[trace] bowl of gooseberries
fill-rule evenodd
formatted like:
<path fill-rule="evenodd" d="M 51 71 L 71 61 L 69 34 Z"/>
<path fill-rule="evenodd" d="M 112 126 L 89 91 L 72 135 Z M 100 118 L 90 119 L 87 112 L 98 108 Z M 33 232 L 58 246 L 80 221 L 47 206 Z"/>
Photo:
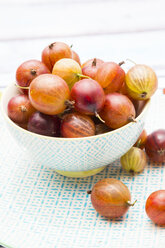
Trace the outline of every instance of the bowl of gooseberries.
<path fill-rule="evenodd" d="M 19 145 L 31 160 L 41 163 L 46 166 L 65 176 L 76 177 L 82 177 L 94 175 L 119 158 L 129 150 L 137 140 L 143 129 L 147 110 L 150 103 L 150 99 L 155 92 L 158 84 L 156 75 L 152 68 L 143 64 L 135 64 L 126 71 L 123 68 L 124 61 L 118 63 L 111 61 L 104 61 L 99 58 L 91 58 L 81 64 L 79 55 L 68 45 L 62 42 L 54 42 L 44 48 L 41 52 L 41 60 L 27 60 L 17 67 L 16 72 L 16 80 L 6 88 L 2 95 L 1 106 L 2 113 L 7 127 L 9 131 Z"/>

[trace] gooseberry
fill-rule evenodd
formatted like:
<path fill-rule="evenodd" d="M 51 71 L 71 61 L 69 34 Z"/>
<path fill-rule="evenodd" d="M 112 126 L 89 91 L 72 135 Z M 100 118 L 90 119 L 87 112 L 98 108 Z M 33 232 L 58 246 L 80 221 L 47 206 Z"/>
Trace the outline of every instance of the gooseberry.
<path fill-rule="evenodd" d="M 61 135 L 66 138 L 73 138 L 86 137 L 95 135 L 95 127 L 94 123 L 90 117 L 79 113 L 74 112 L 76 113 L 71 113 L 64 115 L 61 126 Z"/>
<path fill-rule="evenodd" d="M 91 201 L 93 206 L 97 212 L 103 216 L 110 218 L 115 218 L 123 216 L 128 210 L 130 206 L 132 206 L 136 203 L 131 203 L 131 195 L 129 190 L 126 185 L 122 182 L 116 179 L 111 178 L 107 178 L 99 181 L 94 185 L 91 191 L 88 191 L 88 194 L 91 194 Z"/>
<path fill-rule="evenodd" d="M 64 79 L 68 85 L 70 89 L 72 88 L 75 83 L 75 82 L 79 81 L 82 74 L 82 71 L 80 65 L 74 60 L 69 58 L 69 59 L 64 58 L 57 61 L 54 66 L 52 72 L 52 74 L 57 75 Z"/>
<path fill-rule="evenodd" d="M 122 86 L 125 79 L 125 73 L 123 69 L 117 64 L 113 62 L 106 62 L 99 66 L 99 67 L 96 73 L 95 80 L 99 82 L 99 84 L 103 87 L 106 94 L 119 91 Z"/>
<path fill-rule="evenodd" d="M 133 147 L 121 157 L 120 160 L 122 167 L 122 168 L 131 173 L 135 173 L 143 171 L 143 170 L 147 164 L 147 160 L 146 153 L 141 149 L 137 147 Z"/>
<path fill-rule="evenodd" d="M 65 104 L 66 100 L 69 100 L 70 94 L 69 88 L 67 84 L 63 79 L 56 75 L 48 74 L 44 74 L 39 76 L 32 81 L 30 85 L 29 92 L 29 98 L 31 102 L 32 105 L 39 111 L 45 114 L 52 115 L 60 114 L 61 113 L 65 110 L 66 106 Z"/>
<path fill-rule="evenodd" d="M 62 42 L 56 42 L 52 43 L 43 50 L 42 55 L 42 62 L 48 67 L 50 71 L 52 71 L 54 64 L 59 60 L 63 58 L 72 58 L 72 52 L 70 47 L 66 44 Z"/>
<path fill-rule="evenodd" d="M 135 109 L 133 104 L 127 96 L 114 92 L 116 93 L 111 93 L 107 95 L 106 94 L 104 106 L 103 107 L 99 114 L 102 119 L 104 120 L 106 125 L 113 129 L 116 129 L 121 127 L 132 121 L 135 121 Z"/>
<path fill-rule="evenodd" d="M 145 65 L 138 64 L 134 66 L 127 72 L 125 79 L 126 81 L 126 88 L 129 96 L 130 95 L 133 99 L 140 100 L 145 100 L 150 98 L 155 92 L 158 86 L 157 77 L 154 71 L 150 67 Z"/>
<path fill-rule="evenodd" d="M 88 66 L 92 66 L 93 61 L 95 60 L 94 64 L 96 61 L 96 65 L 102 65 L 100 64 L 104 63 L 104 61 L 100 59 L 96 58 L 91 58 L 93 59 L 90 59 L 84 62 L 81 67 L 83 70 L 83 68 Z"/>
<path fill-rule="evenodd" d="M 33 113 L 28 122 L 27 129 L 32 132 L 42 135 L 50 136 L 54 137 L 58 137 L 60 133 L 60 119 L 56 116 L 48 115 L 41 113 L 37 111 L 38 112 Z"/>
<path fill-rule="evenodd" d="M 98 69 L 100 65 L 104 63 L 102 60 L 94 58 L 93 60 L 89 60 L 85 63 L 84 64 L 82 67 L 82 74 L 88 76 L 93 79 L 95 79 L 96 74 L 97 70 Z"/>
<path fill-rule="evenodd" d="M 71 98 L 74 102 L 74 108 L 81 113 L 89 115 L 93 115 L 98 113 L 102 108 L 104 104 L 105 96 L 104 92 L 102 88 L 97 81 L 96 81 L 92 79 L 82 79 L 74 84 L 71 91 Z"/>
<path fill-rule="evenodd" d="M 145 145 L 145 150 L 149 158 L 153 161 L 158 163 L 162 163 L 165 162 L 165 131 L 164 129 L 160 129 L 153 132 L 149 135 L 148 134 L 147 139 Z"/>
<path fill-rule="evenodd" d="M 28 87 L 33 79 L 37 77 L 39 75 L 47 73 L 50 73 L 49 69 L 47 68 L 45 64 L 40 61 L 36 60 L 28 60 L 20 65 L 16 71 L 16 80 L 18 85 L 22 87 Z M 21 89 L 20 87 L 20 91 L 22 91 L 24 93 L 28 94 L 28 90 L 26 89 Z"/>
<path fill-rule="evenodd" d="M 8 115 L 11 120 L 18 124 L 26 124 L 28 121 L 31 115 L 36 111 L 35 109 L 30 102 L 28 96 L 23 94 L 21 94 L 13 97 L 9 100 L 7 108 L 8 112 Z"/>
<path fill-rule="evenodd" d="M 158 190 L 154 192 L 150 194 L 150 195 L 147 199 L 145 207 L 146 212 L 148 216 L 155 224 L 160 225 L 165 225 L 165 190 Z"/>

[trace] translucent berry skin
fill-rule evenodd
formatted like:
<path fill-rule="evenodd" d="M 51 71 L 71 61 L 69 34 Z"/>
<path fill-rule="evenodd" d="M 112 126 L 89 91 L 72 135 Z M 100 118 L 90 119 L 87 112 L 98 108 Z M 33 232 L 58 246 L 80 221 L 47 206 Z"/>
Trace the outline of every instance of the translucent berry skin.
<path fill-rule="evenodd" d="M 104 63 L 102 60 L 94 58 L 94 59 L 89 60 L 83 64 L 82 69 L 82 74 L 88 76 L 93 79 L 95 79 L 98 68 Z"/>
<path fill-rule="evenodd" d="M 123 69 L 117 64 L 113 62 L 104 62 L 98 69 L 96 75 L 95 80 L 99 82 L 99 84 L 103 87 L 106 94 L 113 93 L 113 92 L 117 92 L 122 88 L 125 78 L 125 73 Z"/>
<path fill-rule="evenodd" d="M 107 178 L 101 180 L 96 183 L 92 189 L 91 194 L 91 201 L 93 206 L 98 213 L 103 216 L 110 218 L 117 218 L 124 215 L 128 210 L 130 205 L 126 204 L 131 201 L 131 195 L 126 185 L 120 181 L 116 179 L 111 178 Z"/>
<path fill-rule="evenodd" d="M 80 80 L 79 74 L 82 74 L 82 71 L 80 65 L 74 60 L 69 58 L 65 58 L 57 61 L 54 66 L 52 72 L 53 75 L 56 75 L 60 77 L 65 80 L 65 81 L 68 85 L 70 89 L 72 88 L 75 83 L 76 82 Z"/>
<path fill-rule="evenodd" d="M 155 224 L 160 225 L 165 225 L 165 190 L 160 190 L 153 192 L 148 198 L 146 202 L 145 209 L 148 216 Z"/>
<path fill-rule="evenodd" d="M 104 61 L 100 59 L 96 58 L 91 58 L 93 59 L 90 59 L 84 62 L 81 67 L 82 68 L 90 66 L 92 66 L 94 59 L 96 61 L 96 65 L 100 65 L 104 63 Z"/>
<path fill-rule="evenodd" d="M 120 159 L 120 160 L 122 167 L 122 168 L 131 173 L 138 173 L 142 171 L 143 171 L 147 164 L 147 157 L 145 152 L 141 149 L 137 147 L 131 147 L 131 149 L 124 154 Z"/>
<path fill-rule="evenodd" d="M 53 67 L 55 63 L 59 60 L 63 58 L 72 58 L 72 52 L 70 47 L 66 44 L 62 42 L 55 42 L 46 47 L 45 48 L 42 53 L 42 61 L 49 69 L 52 72 Z"/>
<path fill-rule="evenodd" d="M 44 74 L 39 76 L 32 81 L 30 85 L 29 92 L 29 98 L 31 102 L 32 105 L 39 111 L 45 114 L 52 115 L 54 115 L 62 113 L 65 109 L 66 108 L 65 101 L 69 99 L 70 95 L 70 91 L 68 86 L 66 82 L 61 78 L 58 76 L 50 74 Z"/>
<path fill-rule="evenodd" d="M 16 96 L 15 96 L 10 99 L 8 103 L 8 115 L 11 120 L 18 124 L 26 124 L 28 121 L 30 117 L 36 110 L 31 104 L 29 99 L 27 95 L 21 94 Z"/>
<path fill-rule="evenodd" d="M 148 134 L 147 139 L 145 145 L 145 150 L 149 158 L 154 162 L 161 163 L 165 162 L 165 131 L 164 129 L 160 129 L 153 132 L 149 135 Z"/>
<path fill-rule="evenodd" d="M 89 115 L 93 115 L 101 110 L 104 104 L 105 99 L 105 95 L 103 90 L 101 86 L 99 85 L 97 81 L 90 79 L 83 79 L 75 83 L 71 91 L 71 99 L 74 100 L 75 104 L 74 105 L 75 109 L 81 113 Z"/>
<path fill-rule="evenodd" d="M 40 61 L 36 60 L 29 60 L 27 61 L 26 61 L 19 66 L 16 71 L 16 80 L 18 85 L 22 87 L 29 87 L 29 86 L 33 79 L 42 74 L 49 73 L 50 73 L 50 71 L 45 64 Z M 21 89 L 20 87 L 20 91 L 26 94 L 28 94 L 28 89 Z"/>
<path fill-rule="evenodd" d="M 65 115 L 62 121 L 61 128 L 61 136 L 67 138 L 75 138 L 86 137 L 95 135 L 95 125 L 91 118 L 88 116 L 78 113 L 71 113 Z"/>
<path fill-rule="evenodd" d="M 146 100 L 150 98 L 154 94 L 158 87 L 158 82 L 157 77 L 154 71 L 150 67 L 145 65 L 138 64 L 129 69 L 129 70 L 127 73 L 125 78 L 126 82 L 126 89 L 129 96 L 136 100 Z"/>
<path fill-rule="evenodd" d="M 105 102 L 104 106 L 100 113 L 99 113 L 101 117 L 105 122 L 106 125 L 113 129 L 116 129 L 121 127 L 125 125 L 135 118 L 135 109 L 133 104 L 130 99 L 126 96 L 115 92 L 116 93 L 111 93 L 107 95 L 106 94 Z"/>

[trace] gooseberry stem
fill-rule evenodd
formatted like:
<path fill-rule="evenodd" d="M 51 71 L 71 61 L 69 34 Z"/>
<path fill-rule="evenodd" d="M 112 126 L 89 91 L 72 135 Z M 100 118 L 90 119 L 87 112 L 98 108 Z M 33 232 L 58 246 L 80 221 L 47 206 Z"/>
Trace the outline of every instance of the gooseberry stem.
<path fill-rule="evenodd" d="M 129 206 L 134 206 L 137 201 L 136 199 L 132 204 L 130 201 L 128 201 L 125 203 Z"/>
<path fill-rule="evenodd" d="M 105 123 L 105 122 L 100 116 L 97 112 L 95 112 L 95 116 L 102 122 Z"/>
<path fill-rule="evenodd" d="M 133 176 L 135 173 L 135 171 L 131 169 L 130 171 L 129 169 L 129 174 L 130 172 Z"/>
<path fill-rule="evenodd" d="M 51 43 L 49 46 L 49 50 L 50 48 L 51 50 L 56 42 L 53 42 L 55 43 Z"/>
<path fill-rule="evenodd" d="M 68 100 L 66 100 L 65 103 L 66 106 L 70 109 L 74 108 L 75 101 L 73 100 L 74 101 Z"/>
<path fill-rule="evenodd" d="M 137 64 L 132 60 L 127 58 L 126 61 L 128 61 L 134 64 L 135 65 Z"/>
<path fill-rule="evenodd" d="M 140 148 L 141 140 L 140 138 L 136 145 L 137 148 Z"/>
<path fill-rule="evenodd" d="M 85 77 L 83 78 L 91 79 L 91 78 L 85 75 L 77 73 L 77 76 L 80 78 Z"/>
<path fill-rule="evenodd" d="M 140 97 L 141 95 L 141 98 L 145 98 L 147 94 L 147 92 L 142 92 L 144 93 L 141 93 Z"/>
<path fill-rule="evenodd" d="M 22 89 L 27 89 L 27 90 L 31 87 L 20 86 L 15 83 L 15 86 Z"/>
<path fill-rule="evenodd" d="M 37 73 L 35 69 L 33 69 L 29 72 L 31 72 L 31 75 L 35 76 L 36 74 Z"/>
<path fill-rule="evenodd" d="M 96 58 L 94 58 L 92 64 L 92 66 L 96 66 L 96 61 L 97 63 Z"/>
<path fill-rule="evenodd" d="M 128 118 L 129 122 L 132 122 L 137 123 L 136 119 L 132 116 L 131 116 L 129 117 Z"/>
<path fill-rule="evenodd" d="M 160 156 L 163 156 L 165 152 L 165 150 L 161 148 L 161 149 L 157 151 Z"/>
<path fill-rule="evenodd" d="M 26 107 L 22 105 L 21 107 L 20 107 L 22 112 L 26 112 L 27 110 L 27 108 Z"/>
<path fill-rule="evenodd" d="M 126 63 L 124 61 L 120 61 L 122 62 L 118 63 L 119 67 L 120 66 Z"/>

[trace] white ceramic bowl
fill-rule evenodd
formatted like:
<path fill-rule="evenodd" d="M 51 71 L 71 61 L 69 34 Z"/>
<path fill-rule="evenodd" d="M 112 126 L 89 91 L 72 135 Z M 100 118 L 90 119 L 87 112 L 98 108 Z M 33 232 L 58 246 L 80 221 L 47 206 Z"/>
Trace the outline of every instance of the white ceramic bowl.
<path fill-rule="evenodd" d="M 18 94 L 18 90 L 14 84 L 12 84 L 3 92 L 1 103 L 1 111 L 8 129 L 21 148 L 24 148 L 30 159 L 34 160 L 47 166 L 54 169 L 57 172 L 65 176 L 80 177 L 93 175 L 99 172 L 112 162 L 119 158 L 131 148 L 131 147 L 136 141 L 143 129 L 146 114 L 150 101 L 147 102 L 143 109 L 142 113 L 136 118 L 136 122 L 132 122 L 116 130 L 107 133 L 89 137 L 79 138 L 58 138 L 39 135 L 28 131 L 18 126 L 7 117 L 7 104 L 11 97 Z"/>

